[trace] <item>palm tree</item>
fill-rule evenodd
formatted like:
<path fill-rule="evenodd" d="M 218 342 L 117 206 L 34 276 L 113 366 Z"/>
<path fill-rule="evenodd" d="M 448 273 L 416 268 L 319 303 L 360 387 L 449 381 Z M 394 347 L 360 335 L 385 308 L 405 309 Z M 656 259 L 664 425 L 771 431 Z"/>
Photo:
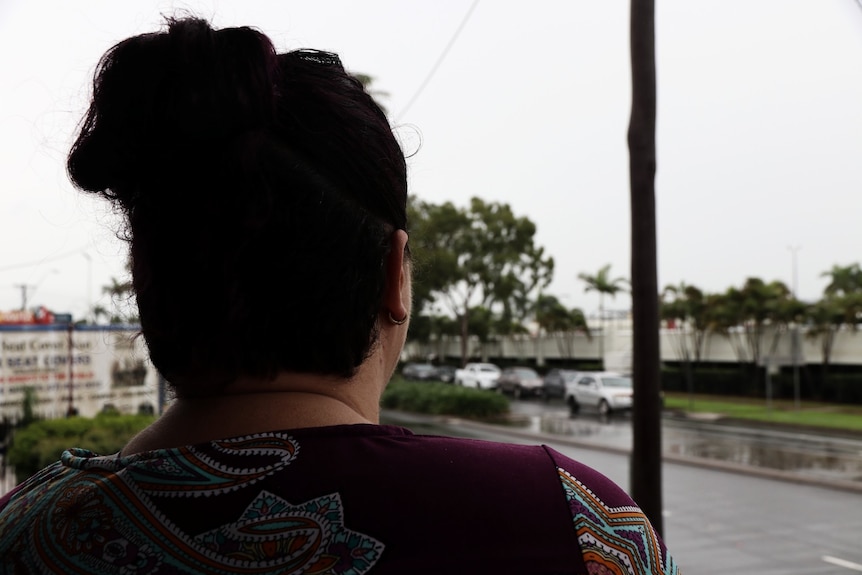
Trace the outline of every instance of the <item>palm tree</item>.
<path fill-rule="evenodd" d="M 569 310 L 553 295 L 540 294 L 534 306 L 535 321 L 546 334 L 553 334 L 557 342 L 558 349 L 565 358 L 571 360 L 574 355 L 574 342 L 575 332 L 580 331 L 584 332 L 589 340 L 592 337 L 587 325 L 586 318 L 582 310 L 575 308 Z"/>
<path fill-rule="evenodd" d="M 353 73 L 353 75 L 363 86 L 366 91 L 375 101 L 380 108 L 388 115 L 388 111 L 386 108 L 380 101 L 391 96 L 388 92 L 374 88 L 373 86 L 375 79 L 373 76 L 362 73 Z"/>
<path fill-rule="evenodd" d="M 605 328 L 604 297 L 606 294 L 614 298 L 618 292 L 625 291 L 625 285 L 629 283 L 625 278 L 619 277 L 611 279 L 610 274 L 610 269 L 611 265 L 608 264 L 600 268 L 596 275 L 591 275 L 584 273 L 579 273 L 578 278 L 586 283 L 585 292 L 588 293 L 592 291 L 598 292 L 599 296 L 599 314 L 602 325 L 602 335 L 599 341 L 599 350 L 600 362 L 604 367 L 604 341 L 606 332 Z"/>
<path fill-rule="evenodd" d="M 667 285 L 662 292 L 661 318 L 681 323 L 680 328 L 689 335 L 688 341 L 680 341 L 680 356 L 685 361 L 689 360 L 695 364 L 700 363 L 703 352 L 703 347 L 709 327 L 708 322 L 708 309 L 706 295 L 698 288 L 683 282 L 678 285 Z"/>
<path fill-rule="evenodd" d="M 681 282 L 678 286 L 669 285 L 664 288 L 660 308 L 660 317 L 673 323 L 673 328 L 676 332 L 675 340 L 677 352 L 684 365 L 686 384 L 689 395 L 689 401 L 691 406 L 694 381 L 693 366 L 698 365 L 701 360 L 704 344 L 709 327 L 708 318 L 708 309 L 705 296 L 699 288 Z"/>
<path fill-rule="evenodd" d="M 815 303 L 809 307 L 806 317 L 808 324 L 807 337 L 819 340 L 821 355 L 820 380 L 819 384 L 821 390 L 828 376 L 828 370 L 831 360 L 832 352 L 836 335 L 846 323 L 847 317 L 847 310 L 844 297 L 827 297 Z"/>
<path fill-rule="evenodd" d="M 808 324 L 808 337 L 819 339 L 821 348 L 820 387 L 824 385 L 826 381 L 836 334 L 843 329 L 857 330 L 862 311 L 862 270 L 857 263 L 849 266 L 833 266 L 831 270 L 821 274 L 832 278 L 824 290 L 823 298 L 809 307 L 806 314 L 806 320 Z"/>
<path fill-rule="evenodd" d="M 110 277 L 111 285 L 103 286 L 102 290 L 103 294 L 108 295 L 111 300 L 113 313 L 109 314 L 109 323 L 136 323 L 140 320 L 134 312 L 134 290 L 132 284 L 131 279 L 126 279 L 121 281 L 114 277 Z M 104 314 L 105 310 L 100 306 L 93 310 L 94 314 L 98 312 Z M 126 267 L 127 272 L 131 273 L 131 262 L 127 260 Z"/>
<path fill-rule="evenodd" d="M 862 269 L 857 262 L 848 266 L 833 265 L 831 270 L 822 273 L 820 277 L 830 277 L 830 282 L 824 290 L 824 294 L 828 296 L 845 295 L 862 291 Z"/>
<path fill-rule="evenodd" d="M 101 318 L 103 318 L 110 323 L 112 317 L 109 310 L 103 306 L 98 304 L 92 307 L 90 315 L 93 319 L 93 323 L 98 324 Z"/>

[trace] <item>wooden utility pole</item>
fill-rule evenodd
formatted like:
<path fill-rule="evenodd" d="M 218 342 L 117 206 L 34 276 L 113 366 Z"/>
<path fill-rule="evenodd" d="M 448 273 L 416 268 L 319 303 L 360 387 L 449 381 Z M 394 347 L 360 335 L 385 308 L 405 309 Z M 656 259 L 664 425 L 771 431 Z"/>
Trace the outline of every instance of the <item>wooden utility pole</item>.
<path fill-rule="evenodd" d="M 633 446 L 630 481 L 630 493 L 659 533 L 663 533 L 661 455 L 661 411 L 659 349 L 659 295 L 656 266 L 657 253 L 655 203 L 656 146 L 655 141 L 656 113 L 656 80 L 654 0 L 631 0 L 630 25 L 632 84 L 632 105 L 628 136 L 630 159 L 631 231 L 633 330 L 633 361 L 634 401 L 632 418 Z"/>
<path fill-rule="evenodd" d="M 15 284 L 14 288 L 15 287 L 21 289 L 21 301 L 22 301 L 20 310 L 24 312 L 27 308 L 28 298 L 28 291 L 35 286 L 24 284 Z"/>

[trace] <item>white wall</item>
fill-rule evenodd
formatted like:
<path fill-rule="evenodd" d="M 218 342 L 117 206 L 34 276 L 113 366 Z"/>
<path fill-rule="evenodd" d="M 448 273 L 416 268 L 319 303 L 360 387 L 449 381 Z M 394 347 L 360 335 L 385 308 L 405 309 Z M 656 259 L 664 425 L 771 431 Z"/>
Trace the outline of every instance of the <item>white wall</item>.
<path fill-rule="evenodd" d="M 599 357 L 601 330 L 594 330 L 591 338 L 582 333 L 570 333 L 510 336 L 501 338 L 497 341 L 483 344 L 476 338 L 470 339 L 470 357 L 485 360 L 502 359 L 518 361 L 535 361 L 541 366 L 550 361 L 596 361 Z M 446 336 L 437 341 L 424 345 L 410 343 L 405 350 L 404 359 L 437 359 L 457 362 L 460 358 L 460 337 Z M 849 329 L 844 329 L 836 334 L 830 363 L 837 364 L 862 365 L 862 332 Z M 623 364 L 631 354 L 632 334 L 630 325 L 609 325 L 604 346 L 605 363 Z M 703 346 L 701 361 L 736 363 L 740 360 L 730 339 L 720 334 L 707 334 Z M 679 347 L 680 338 L 689 338 L 689 334 L 679 329 L 662 329 L 660 333 L 660 351 L 662 361 L 679 361 L 683 360 Z M 821 341 L 820 336 L 810 336 L 802 329 L 799 335 L 799 364 L 818 364 L 822 362 Z M 772 357 L 775 361 L 786 365 L 792 361 L 792 342 L 790 330 L 777 334 L 777 343 Z M 769 356 L 776 334 L 770 330 L 762 338 L 762 358 Z M 735 340 L 745 345 L 740 333 Z"/>

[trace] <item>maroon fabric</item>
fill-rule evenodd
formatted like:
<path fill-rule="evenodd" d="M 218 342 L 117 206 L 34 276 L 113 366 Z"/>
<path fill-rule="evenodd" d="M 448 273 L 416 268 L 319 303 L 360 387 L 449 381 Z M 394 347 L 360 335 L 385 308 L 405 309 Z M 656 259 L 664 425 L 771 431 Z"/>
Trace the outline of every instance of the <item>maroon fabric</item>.
<path fill-rule="evenodd" d="M 501 444 L 475 440 L 412 435 L 398 428 L 366 428 L 350 442 L 339 436 L 324 438 L 315 432 L 313 439 L 300 432 L 292 434 L 307 450 L 297 459 L 296 474 L 314 476 L 314 481 L 297 490 L 299 500 L 317 493 L 340 492 L 344 501 L 346 522 L 354 529 L 380 540 L 387 547 L 372 573 L 585 573 L 570 513 L 552 460 L 542 447 Z"/>
<path fill-rule="evenodd" d="M 148 493 L 149 505 L 155 505 L 158 513 L 183 533 L 197 535 L 234 521 L 263 490 L 296 505 L 337 492 L 343 508 L 343 525 L 351 531 L 378 540 L 385 548 L 370 572 L 374 574 L 451 574 L 456 573 L 587 574 L 558 469 L 563 468 L 610 506 L 634 505 L 624 492 L 600 474 L 546 447 L 502 444 L 468 439 L 417 435 L 396 426 L 354 425 L 284 431 L 299 446 L 288 464 L 246 486 L 207 492 L 198 497 L 179 497 L 157 490 Z M 209 470 L 217 482 L 219 469 L 238 474 L 250 463 L 247 452 L 241 458 L 210 443 L 193 447 L 201 462 L 211 457 L 219 462 Z M 117 469 L 106 474 L 135 470 L 135 486 L 145 485 L 149 468 L 134 457 L 110 461 Z M 142 456 L 160 464 L 164 460 L 186 464 L 188 457 L 164 457 L 175 450 L 163 450 Z M 66 469 L 64 480 L 81 471 Z M 195 474 L 201 468 L 189 467 Z"/>

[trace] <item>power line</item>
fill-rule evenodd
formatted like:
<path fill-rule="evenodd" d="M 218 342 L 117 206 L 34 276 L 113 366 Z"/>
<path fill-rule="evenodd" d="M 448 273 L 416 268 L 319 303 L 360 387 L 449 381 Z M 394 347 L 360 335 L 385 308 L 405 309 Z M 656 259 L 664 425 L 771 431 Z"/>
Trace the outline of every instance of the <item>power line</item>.
<path fill-rule="evenodd" d="M 79 254 L 86 251 L 87 246 L 83 246 L 79 248 L 50 257 L 43 258 L 38 260 L 0 267 L 0 272 L 3 272 L 18 269 L 38 266 L 46 263 L 63 259 Z"/>
<path fill-rule="evenodd" d="M 397 116 L 395 123 L 399 123 L 401 119 L 408 111 L 423 92 L 442 63 L 462 31 L 474 10 L 478 4 L 480 0 L 475 0 L 472 4 L 447 44 L 426 77 L 413 96 Z"/>

